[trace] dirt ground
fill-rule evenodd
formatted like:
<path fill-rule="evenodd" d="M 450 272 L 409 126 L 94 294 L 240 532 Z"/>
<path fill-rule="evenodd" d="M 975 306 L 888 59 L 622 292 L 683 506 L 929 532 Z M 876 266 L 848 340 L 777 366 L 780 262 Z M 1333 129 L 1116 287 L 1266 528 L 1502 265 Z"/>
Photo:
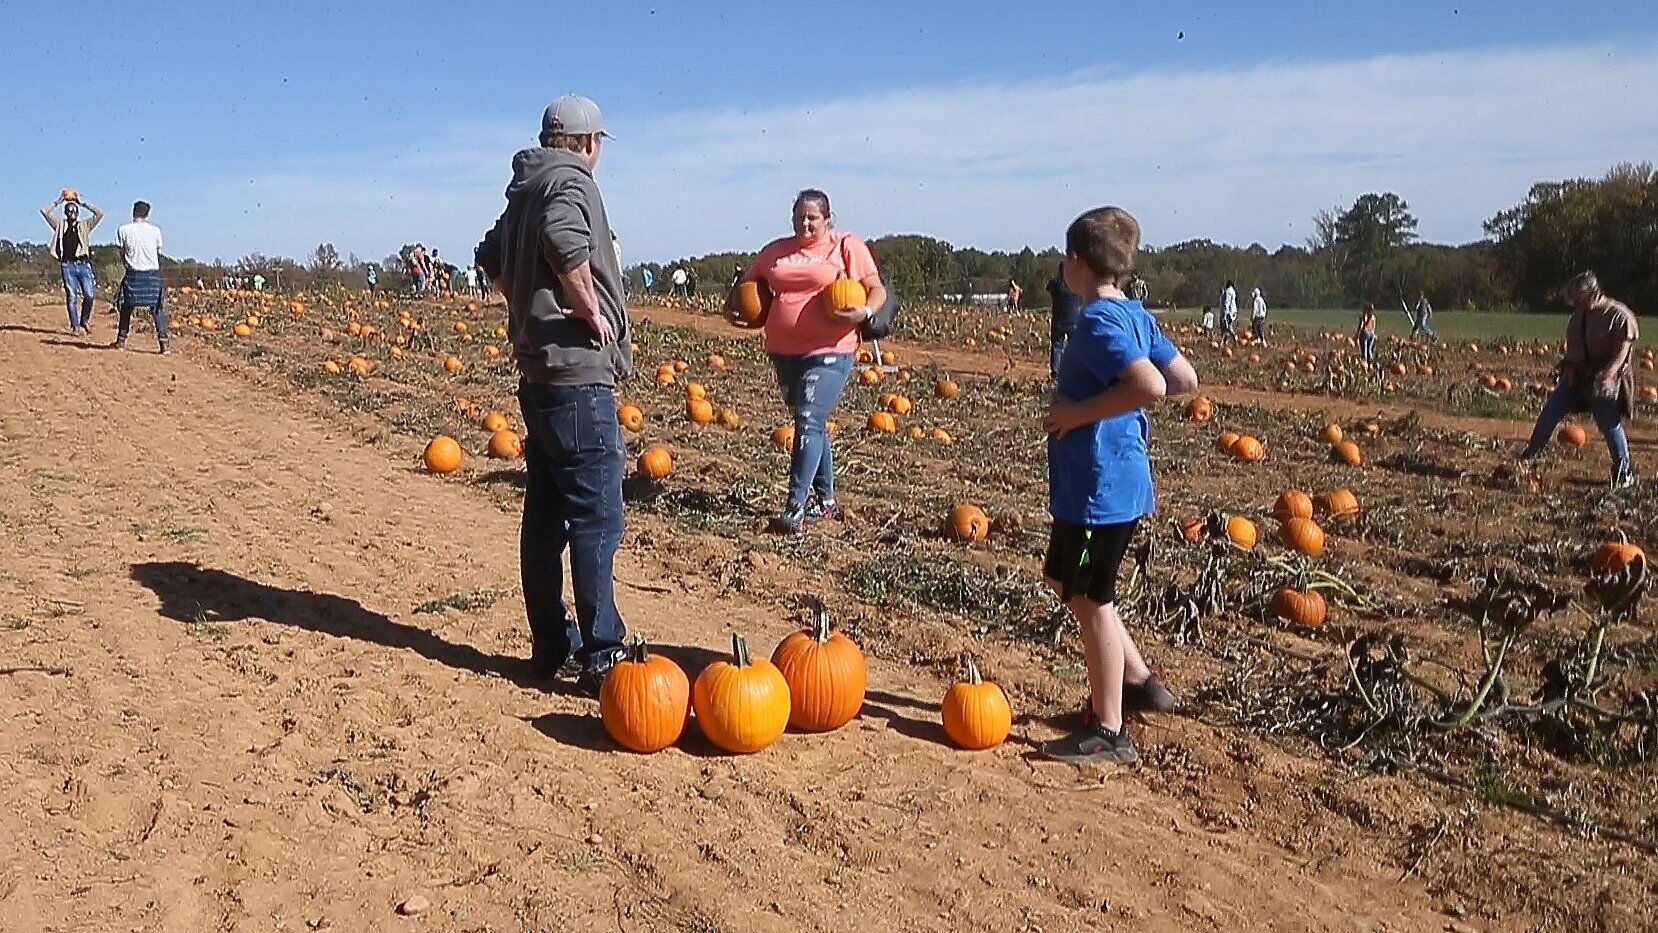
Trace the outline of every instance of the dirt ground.
<path fill-rule="evenodd" d="M 1456 895 L 1398 867 L 1410 842 L 1383 827 L 1460 813 L 1467 801 L 1389 776 L 1356 777 L 1329 791 L 1323 764 L 1185 717 L 1161 716 L 1139 729 L 1149 763 L 1136 769 L 1076 769 L 1034 758 L 1031 743 L 1055 733 L 1042 721 L 1020 722 L 1010 743 L 973 755 L 944 746 L 935 707 L 946 685 L 927 671 L 874 658 L 866 714 L 832 736 L 791 735 L 758 756 L 725 757 L 697 738 L 651 757 L 618 752 L 605 736 L 592 701 L 524 686 L 518 660 L 528 653 L 517 583 L 517 516 L 486 490 L 416 471 L 417 444 L 183 343 L 173 356 L 112 352 L 63 333 L 58 301 L 0 296 L 0 455 L 10 480 L 1 488 L 0 833 L 10 854 L 0 865 L 0 929 L 21 931 L 282 930 L 624 931 L 877 930 L 1452 930 L 1533 928 L 1527 912 L 1467 916 Z M 667 526 L 649 515 L 635 521 L 617 567 L 623 616 L 694 672 L 737 630 L 768 647 L 798 625 L 789 609 L 689 574 L 650 544 Z M 1446 841 L 1475 876 L 1482 858 L 1575 847 L 1631 882 L 1601 891 L 1605 929 L 1637 929 L 1655 902 L 1651 864 L 1631 849 L 1573 838 L 1513 815 L 1483 814 L 1483 842 Z M 1335 793 L 1350 819 L 1317 821 L 1309 797 Z M 480 609 L 427 606 L 454 593 L 479 593 Z"/>

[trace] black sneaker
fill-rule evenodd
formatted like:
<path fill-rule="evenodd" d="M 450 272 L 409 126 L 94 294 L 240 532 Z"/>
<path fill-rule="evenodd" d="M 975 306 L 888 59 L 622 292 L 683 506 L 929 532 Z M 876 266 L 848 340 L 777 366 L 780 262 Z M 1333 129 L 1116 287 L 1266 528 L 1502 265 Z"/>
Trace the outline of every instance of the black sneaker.
<path fill-rule="evenodd" d="M 1144 682 L 1139 684 L 1125 683 L 1123 690 L 1123 707 L 1125 713 L 1168 712 L 1175 708 L 1176 698 L 1154 673 Z M 1091 727 L 1096 722 L 1091 699 L 1085 698 L 1082 711 L 1082 722 L 1085 727 Z"/>
<path fill-rule="evenodd" d="M 1139 754 L 1125 728 L 1113 731 L 1096 723 L 1065 737 L 1045 743 L 1041 749 L 1048 758 L 1074 764 L 1097 763 L 1133 764 L 1139 762 Z"/>
<path fill-rule="evenodd" d="M 110 344 L 111 349 L 123 351 L 127 349 L 127 342 L 125 338 L 118 338 Z"/>
<path fill-rule="evenodd" d="M 609 653 L 595 656 L 589 660 L 586 667 L 582 668 L 576 679 L 577 693 L 593 699 L 598 699 L 604 681 L 613 667 L 626 656 L 624 650 L 620 649 Z"/>
<path fill-rule="evenodd" d="M 812 502 L 804 512 L 804 523 L 809 525 L 827 521 L 840 521 L 842 517 L 842 511 L 834 500 Z"/>
<path fill-rule="evenodd" d="M 803 507 L 798 509 L 791 509 L 778 516 L 773 517 L 770 522 L 770 529 L 777 533 L 796 535 L 803 534 L 806 522 L 806 511 Z"/>

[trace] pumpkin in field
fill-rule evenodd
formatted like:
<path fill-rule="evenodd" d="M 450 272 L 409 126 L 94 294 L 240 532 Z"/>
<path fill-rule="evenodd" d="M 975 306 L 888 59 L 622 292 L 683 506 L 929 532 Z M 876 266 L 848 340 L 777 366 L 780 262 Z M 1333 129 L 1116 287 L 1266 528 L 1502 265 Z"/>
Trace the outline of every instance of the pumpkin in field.
<path fill-rule="evenodd" d="M 1259 531 L 1257 525 L 1250 519 L 1240 516 L 1232 516 L 1227 519 L 1225 527 L 1227 537 L 1232 544 L 1243 550 L 1252 550 L 1258 541 Z"/>
<path fill-rule="evenodd" d="M 1279 619 L 1305 628 L 1318 628 L 1323 626 L 1327 617 L 1327 604 L 1322 594 L 1316 590 L 1302 590 L 1284 586 L 1275 593 L 1270 603 L 1270 611 Z"/>
<path fill-rule="evenodd" d="M 496 411 L 491 411 L 483 416 L 481 423 L 483 429 L 492 433 L 510 427 L 509 422 L 505 415 Z"/>
<path fill-rule="evenodd" d="M 674 465 L 673 458 L 669 450 L 665 447 L 658 445 L 649 448 L 641 453 L 637 462 L 638 472 L 654 480 L 661 480 L 672 473 Z"/>
<path fill-rule="evenodd" d="M 726 751 L 743 754 L 760 751 L 775 742 L 787 727 L 791 713 L 790 687 L 782 674 L 769 660 L 751 658 L 743 635 L 733 634 L 733 660 L 721 660 L 707 666 L 697 678 L 692 691 L 692 705 L 703 733 L 713 744 Z"/>
<path fill-rule="evenodd" d="M 1263 459 L 1265 455 L 1264 447 L 1260 440 L 1250 435 L 1243 435 L 1232 445 L 1229 452 L 1238 459 L 1247 462 L 1257 462 Z"/>
<path fill-rule="evenodd" d="M 620 407 L 618 411 L 618 421 L 623 427 L 632 432 L 637 432 L 643 429 L 646 420 L 642 412 L 636 405 L 628 404 Z"/>
<path fill-rule="evenodd" d="M 959 542 L 972 544 L 983 540 L 988 536 L 991 523 L 988 514 L 979 506 L 967 503 L 957 505 L 952 509 L 947 522 L 947 531 L 950 537 Z"/>
<path fill-rule="evenodd" d="M 233 327 L 233 334 L 238 337 L 249 337 L 252 333 L 252 328 L 245 323 L 239 323 Z"/>
<path fill-rule="evenodd" d="M 636 635 L 626 658 L 615 664 L 607 674 L 600 691 L 600 712 L 605 729 L 617 743 L 635 752 L 652 753 L 672 745 L 682 734 L 688 719 L 690 684 L 685 672 L 673 661 L 665 656 L 649 654 L 643 637 Z"/>
<path fill-rule="evenodd" d="M 706 359 L 707 364 L 714 372 L 723 372 L 728 368 L 728 364 L 725 358 L 721 355 L 717 353 L 709 353 Z"/>
<path fill-rule="evenodd" d="M 1345 488 L 1338 488 L 1320 496 L 1317 502 L 1320 510 L 1325 514 L 1338 519 L 1353 519 L 1358 517 L 1360 513 L 1360 505 L 1356 496 L 1349 490 Z"/>
<path fill-rule="evenodd" d="M 954 438 L 949 432 L 942 428 L 934 428 L 931 433 L 932 440 L 941 445 L 947 446 L 954 443 Z"/>
<path fill-rule="evenodd" d="M 792 451 L 795 437 L 795 427 L 791 424 L 786 424 L 775 428 L 771 435 L 771 441 L 773 445 L 785 451 Z"/>
<path fill-rule="evenodd" d="M 456 357 L 451 355 L 446 357 L 443 362 L 443 367 L 446 372 L 453 374 L 458 373 L 463 369 L 464 365 L 461 360 Z"/>
<path fill-rule="evenodd" d="M 524 452 L 524 442 L 521 436 L 512 430 L 504 428 L 493 433 L 488 443 L 488 456 L 494 459 L 512 460 L 522 457 Z"/>
<path fill-rule="evenodd" d="M 737 288 L 733 302 L 734 314 L 734 322 L 741 326 L 753 328 L 763 326 L 768 315 L 769 303 L 766 296 L 762 295 L 760 282 L 755 281 L 741 283 Z"/>
<path fill-rule="evenodd" d="M 343 370 L 338 361 L 330 359 L 323 362 L 323 369 L 330 374 L 338 374 Z"/>
<path fill-rule="evenodd" d="M 1212 401 L 1204 396 L 1197 396 L 1190 401 L 1187 406 L 1187 412 L 1190 420 L 1199 423 L 1205 423 L 1211 421 L 1214 415 L 1214 407 Z"/>
<path fill-rule="evenodd" d="M 859 646 L 842 633 L 831 633 L 827 613 L 820 601 L 815 607 L 812 628 L 788 635 L 775 649 L 771 660 L 782 674 L 789 688 L 791 710 L 788 724 L 803 731 L 824 732 L 840 728 L 855 717 L 863 705 L 867 681 L 867 664 Z"/>
<path fill-rule="evenodd" d="M 686 390 L 687 400 L 702 400 L 708 397 L 706 387 L 701 384 L 696 382 L 692 382 L 687 385 Z"/>
<path fill-rule="evenodd" d="M 726 408 L 719 411 L 717 418 L 719 425 L 724 428 L 733 430 L 741 427 L 742 421 L 740 416 L 734 409 Z"/>
<path fill-rule="evenodd" d="M 982 750 L 1002 744 L 1011 730 L 1012 710 L 1005 693 L 997 683 L 984 681 L 974 659 L 970 655 L 967 660 L 968 679 L 951 685 L 941 705 L 941 717 L 944 730 L 953 743 L 964 750 Z"/>
<path fill-rule="evenodd" d="M 867 292 L 862 284 L 851 279 L 841 278 L 834 281 L 824 290 L 824 299 L 827 309 L 835 311 L 864 306 L 867 301 Z"/>
<path fill-rule="evenodd" d="M 1362 452 L 1356 443 L 1350 440 L 1344 440 L 1331 447 L 1331 460 L 1355 467 L 1362 466 L 1363 462 Z"/>
<path fill-rule="evenodd" d="M 1625 540 L 1605 542 L 1598 547 L 1591 557 L 1590 565 L 1593 572 L 1599 574 L 1619 571 L 1639 558 L 1644 558 L 1644 552 L 1639 546 Z"/>
<path fill-rule="evenodd" d="M 423 461 L 427 470 L 434 473 L 445 474 L 453 472 L 461 466 L 464 458 L 463 452 L 457 441 L 446 435 L 439 435 L 431 440 L 423 452 Z"/>
<path fill-rule="evenodd" d="M 894 415 L 885 411 L 879 411 L 871 414 L 868 419 L 867 426 L 870 431 L 891 434 L 896 433 L 898 425 Z"/>
<path fill-rule="evenodd" d="M 875 385 L 880 383 L 884 379 L 884 374 L 883 370 L 876 366 L 871 366 L 862 370 L 859 375 L 859 382 L 863 385 Z"/>
<path fill-rule="evenodd" d="M 953 399 L 959 394 L 959 386 L 957 382 L 949 379 L 940 379 L 935 385 L 935 396 L 940 399 Z"/>
<path fill-rule="evenodd" d="M 1284 545 L 1300 553 L 1315 557 L 1324 550 L 1325 536 L 1322 528 L 1309 518 L 1295 517 L 1285 522 L 1280 531 L 1280 539 Z"/>
<path fill-rule="evenodd" d="M 1562 445 L 1575 448 L 1582 447 L 1587 443 L 1587 434 L 1581 426 L 1572 424 L 1561 426 L 1557 434 L 1557 439 Z"/>
<path fill-rule="evenodd" d="M 888 409 L 895 414 L 902 415 L 910 413 L 913 409 L 913 403 L 907 396 L 901 395 L 894 395 L 887 405 Z"/>
<path fill-rule="evenodd" d="M 457 321 L 452 326 L 453 332 L 460 336 L 468 333 L 469 329 L 467 324 L 463 322 Z"/>
<path fill-rule="evenodd" d="M 1299 490 L 1291 489 L 1284 491 L 1276 501 L 1273 511 L 1273 517 L 1281 522 L 1287 522 L 1294 518 L 1310 519 L 1313 514 L 1313 502 L 1308 494 Z"/>
<path fill-rule="evenodd" d="M 1221 434 L 1217 439 L 1217 445 L 1220 450 L 1227 453 L 1231 453 L 1234 445 L 1239 441 L 1240 435 L 1234 432 L 1227 431 Z"/>
<path fill-rule="evenodd" d="M 1344 438 L 1344 432 L 1340 425 L 1334 423 L 1330 423 L 1325 426 L 1320 435 L 1320 439 L 1326 443 L 1332 445 L 1341 443 Z"/>
<path fill-rule="evenodd" d="M 683 373 L 689 370 L 689 363 L 682 359 L 676 359 L 670 364 L 675 373 Z"/>
<path fill-rule="evenodd" d="M 693 398 L 687 401 L 687 416 L 690 421 L 697 424 L 708 424 L 714 420 L 715 412 L 712 403 L 705 398 Z"/>

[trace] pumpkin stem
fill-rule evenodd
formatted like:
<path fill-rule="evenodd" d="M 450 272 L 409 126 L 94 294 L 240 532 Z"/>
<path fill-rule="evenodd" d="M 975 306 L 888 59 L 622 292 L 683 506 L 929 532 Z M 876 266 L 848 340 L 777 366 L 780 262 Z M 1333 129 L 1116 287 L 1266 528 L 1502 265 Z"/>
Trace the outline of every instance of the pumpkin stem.
<path fill-rule="evenodd" d="M 751 659 L 745 637 L 741 634 L 735 632 L 732 637 L 733 645 L 733 654 L 736 664 L 739 668 L 750 666 Z"/>
<path fill-rule="evenodd" d="M 822 599 L 814 596 L 812 599 L 814 616 L 812 630 L 812 635 L 815 641 L 820 644 L 826 643 L 830 636 L 830 625 L 828 611 Z"/>
<path fill-rule="evenodd" d="M 645 639 L 642 634 L 636 633 L 633 638 L 630 653 L 630 660 L 636 663 L 644 663 L 648 660 L 649 655 Z"/>
<path fill-rule="evenodd" d="M 982 684 L 983 680 L 975 659 L 970 653 L 966 660 L 968 675 L 968 682 L 975 685 Z"/>

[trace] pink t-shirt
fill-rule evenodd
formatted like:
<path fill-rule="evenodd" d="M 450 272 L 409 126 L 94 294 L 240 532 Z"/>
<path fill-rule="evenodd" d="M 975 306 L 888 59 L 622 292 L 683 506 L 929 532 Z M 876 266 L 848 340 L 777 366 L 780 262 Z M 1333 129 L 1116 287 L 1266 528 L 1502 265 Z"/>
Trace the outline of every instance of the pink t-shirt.
<path fill-rule="evenodd" d="M 764 280 L 773 295 L 766 326 L 766 349 L 773 354 L 792 356 L 855 352 L 859 342 L 858 329 L 830 319 L 819 295 L 844 271 L 848 278 L 859 281 L 879 273 L 869 247 L 854 234 L 831 234 L 816 243 L 804 247 L 794 235 L 768 243 L 745 274 L 744 281 Z"/>

